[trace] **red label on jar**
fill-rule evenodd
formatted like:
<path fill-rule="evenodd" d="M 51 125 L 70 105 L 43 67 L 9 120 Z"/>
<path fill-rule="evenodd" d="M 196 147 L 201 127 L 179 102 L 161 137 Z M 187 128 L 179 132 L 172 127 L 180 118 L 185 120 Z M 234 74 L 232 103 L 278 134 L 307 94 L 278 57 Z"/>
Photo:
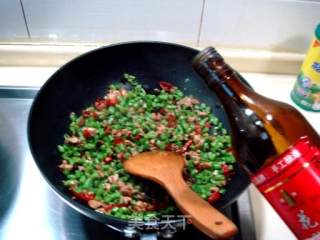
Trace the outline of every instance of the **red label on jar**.
<path fill-rule="evenodd" d="M 307 137 L 304 137 L 282 154 L 274 161 L 260 170 L 251 177 L 251 180 L 256 186 L 299 239 L 320 240 L 320 149 L 313 145 Z"/>

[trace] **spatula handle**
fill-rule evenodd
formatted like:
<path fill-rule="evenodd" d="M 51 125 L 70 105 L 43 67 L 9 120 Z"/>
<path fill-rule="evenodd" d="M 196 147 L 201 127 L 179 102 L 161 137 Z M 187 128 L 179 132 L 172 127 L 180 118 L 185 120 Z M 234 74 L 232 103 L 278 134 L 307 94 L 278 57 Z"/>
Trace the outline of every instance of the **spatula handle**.
<path fill-rule="evenodd" d="M 233 222 L 231 221 L 210 204 L 204 200 L 189 188 L 189 187 L 182 178 L 180 179 L 175 179 L 175 181 L 168 185 L 166 187 L 183 213 L 190 216 L 192 224 L 200 230 L 209 236 L 216 239 L 225 239 L 229 238 L 233 236 L 238 232 L 237 228 Z"/>

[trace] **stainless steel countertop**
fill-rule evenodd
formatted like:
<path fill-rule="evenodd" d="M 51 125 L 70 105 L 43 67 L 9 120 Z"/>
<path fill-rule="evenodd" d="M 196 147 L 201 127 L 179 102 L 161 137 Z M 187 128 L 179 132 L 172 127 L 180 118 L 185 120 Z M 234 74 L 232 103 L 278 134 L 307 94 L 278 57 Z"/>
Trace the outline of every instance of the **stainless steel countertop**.
<path fill-rule="evenodd" d="M 90 219 L 78 213 L 67 205 L 51 190 L 49 186 L 42 177 L 33 160 L 28 147 L 27 138 L 27 119 L 33 96 L 37 90 L 11 89 L 0 89 L 0 159 L 1 163 L 0 174 L 0 239 L 36 239 L 55 240 L 66 239 L 70 240 L 75 239 L 79 240 L 90 239 L 124 239 L 121 233 L 111 230 L 105 226 Z M 249 198 L 246 191 L 238 200 L 237 208 L 239 208 L 239 217 L 242 238 L 238 237 L 235 239 L 255 239 L 253 223 Z M 177 238 L 186 239 L 200 239 L 193 229 Z"/>

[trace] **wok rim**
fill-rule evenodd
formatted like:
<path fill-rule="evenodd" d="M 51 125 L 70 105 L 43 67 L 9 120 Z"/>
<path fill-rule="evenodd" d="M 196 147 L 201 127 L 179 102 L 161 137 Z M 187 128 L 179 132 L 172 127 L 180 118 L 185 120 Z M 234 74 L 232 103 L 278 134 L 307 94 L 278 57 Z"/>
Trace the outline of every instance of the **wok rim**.
<path fill-rule="evenodd" d="M 83 53 L 73 58 L 65 63 L 56 70 L 46 81 L 40 88 L 33 100 L 30 109 L 28 116 L 27 125 L 27 131 L 28 145 L 33 158 L 33 160 L 36 164 L 38 169 L 45 180 L 56 195 L 61 199 L 69 206 L 73 209 L 89 218 L 104 224 L 107 225 L 111 225 L 119 227 L 123 227 L 128 226 L 131 220 L 126 220 L 116 217 L 98 212 L 88 206 L 84 203 L 80 203 L 73 199 L 69 196 L 59 190 L 53 182 L 49 180 L 45 173 L 43 172 L 39 162 L 36 159 L 35 147 L 32 145 L 31 132 L 31 128 L 34 108 L 36 107 L 38 100 L 43 93 L 46 88 L 48 84 L 52 82 L 57 74 L 77 61 L 83 58 L 96 52 L 102 51 L 102 50 L 114 47 L 118 47 L 137 44 L 159 45 L 171 46 L 180 48 L 197 53 L 201 52 L 194 48 L 180 44 L 162 41 L 125 41 L 127 42 L 122 42 L 101 46 Z M 222 210 L 234 203 L 241 193 L 246 190 L 250 183 L 248 178 L 245 184 L 246 186 L 225 204 L 223 206 L 215 207 L 219 210 Z M 169 221 L 173 224 L 179 224 L 184 220 L 175 219 L 175 218 Z M 162 224 L 168 223 L 168 221 L 161 220 L 156 222 L 157 227 Z M 144 226 L 148 226 L 147 224 L 148 222 L 143 220 Z"/>

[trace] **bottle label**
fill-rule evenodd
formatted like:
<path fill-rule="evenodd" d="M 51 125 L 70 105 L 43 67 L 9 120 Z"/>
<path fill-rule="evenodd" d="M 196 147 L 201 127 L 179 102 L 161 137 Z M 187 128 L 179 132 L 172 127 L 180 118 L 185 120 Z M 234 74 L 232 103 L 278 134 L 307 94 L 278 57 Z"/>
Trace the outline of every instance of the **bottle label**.
<path fill-rule="evenodd" d="M 274 161 L 261 169 L 251 177 L 251 180 L 265 197 L 292 231 L 299 239 L 320 240 L 320 149 L 313 145 L 306 136 L 300 139 L 291 147 L 283 153 Z"/>
<path fill-rule="evenodd" d="M 307 77 L 311 79 L 314 84 L 316 84 L 320 85 L 320 41 L 316 38 L 314 38 L 311 43 L 311 45 L 308 52 L 306 56 L 303 64 L 301 68 L 301 70 Z"/>
<path fill-rule="evenodd" d="M 303 64 L 301 68 L 301 72 L 298 76 L 296 83 L 291 93 L 291 96 L 295 103 L 301 107 L 307 110 L 316 111 L 320 111 L 320 39 L 314 38 L 312 42 Z"/>

